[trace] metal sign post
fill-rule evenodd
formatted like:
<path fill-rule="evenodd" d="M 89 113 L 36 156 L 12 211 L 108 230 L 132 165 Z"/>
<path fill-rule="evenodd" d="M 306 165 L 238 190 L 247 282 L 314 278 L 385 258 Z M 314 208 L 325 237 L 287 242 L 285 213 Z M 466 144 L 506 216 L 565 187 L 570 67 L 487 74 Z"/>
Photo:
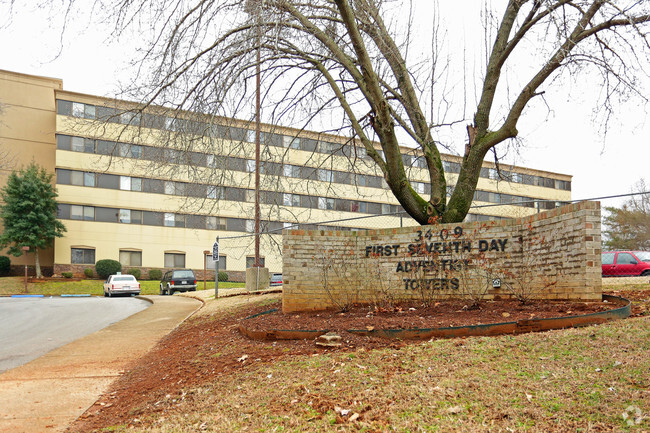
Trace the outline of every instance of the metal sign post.
<path fill-rule="evenodd" d="M 214 263 L 215 263 L 215 299 L 219 298 L 218 297 L 218 273 L 219 251 L 219 237 L 217 236 L 215 241 L 213 245 L 212 255 Z"/>

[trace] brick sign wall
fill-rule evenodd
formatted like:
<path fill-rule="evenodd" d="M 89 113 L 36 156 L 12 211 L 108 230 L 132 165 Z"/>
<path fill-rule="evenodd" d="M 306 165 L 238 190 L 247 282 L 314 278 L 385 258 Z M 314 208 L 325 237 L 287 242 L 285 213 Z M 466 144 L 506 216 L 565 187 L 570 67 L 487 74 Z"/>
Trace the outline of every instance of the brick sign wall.
<path fill-rule="evenodd" d="M 400 299 L 409 299 L 429 302 L 447 297 L 465 297 L 472 300 L 502 297 L 593 300 L 601 298 L 601 269 L 600 204 L 596 202 L 581 202 L 524 218 L 496 221 L 371 230 L 362 232 L 285 230 L 283 240 L 283 312 L 342 308 L 353 303 L 385 303 Z"/>

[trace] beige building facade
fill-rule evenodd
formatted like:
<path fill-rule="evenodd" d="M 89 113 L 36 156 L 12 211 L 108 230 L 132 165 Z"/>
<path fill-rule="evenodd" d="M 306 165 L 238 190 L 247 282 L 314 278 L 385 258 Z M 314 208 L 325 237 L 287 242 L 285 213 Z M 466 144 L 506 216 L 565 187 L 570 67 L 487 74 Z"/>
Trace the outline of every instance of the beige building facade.
<path fill-rule="evenodd" d="M 55 273 L 71 270 L 79 274 L 102 258 L 120 260 L 124 268 L 161 269 L 188 267 L 199 271 L 214 268 L 211 252 L 215 238 L 220 237 L 219 267 L 238 279 L 252 262 L 254 251 L 255 142 L 254 124 L 238 120 L 209 117 L 194 113 L 173 113 L 157 106 L 145 109 L 129 102 L 64 91 L 61 80 L 0 70 L 0 149 L 3 155 L 0 182 L 4 186 L 8 173 L 33 161 L 55 174 L 60 218 L 68 230 L 40 260 Z M 418 225 L 404 213 L 363 148 L 334 135 L 263 125 L 260 194 L 262 222 L 261 251 L 265 266 L 272 272 L 282 272 L 282 229 L 359 231 Z M 525 216 L 556 207 L 571 200 L 571 176 L 502 164 L 497 172 L 495 165 L 485 162 L 468 221 L 493 220 Z M 414 188 L 426 197 L 430 190 L 423 161 L 413 149 L 404 148 L 403 155 Z M 443 154 L 449 185 L 456 181 L 460 157 Z M 15 265 L 33 264 L 33 257 L 11 258 Z"/>

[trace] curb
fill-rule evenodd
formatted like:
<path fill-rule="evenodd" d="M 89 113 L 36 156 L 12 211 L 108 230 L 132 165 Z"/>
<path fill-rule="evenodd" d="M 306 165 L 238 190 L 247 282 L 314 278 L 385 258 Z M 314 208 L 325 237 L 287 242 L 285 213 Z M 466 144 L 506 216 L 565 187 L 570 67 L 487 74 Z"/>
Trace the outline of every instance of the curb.
<path fill-rule="evenodd" d="M 475 336 L 492 336 L 510 334 L 516 335 L 526 333 L 588 326 L 629 317 L 631 313 L 631 301 L 625 298 L 609 295 L 602 295 L 602 300 L 622 305 L 611 310 L 590 314 L 541 319 L 527 319 L 514 322 L 507 322 L 479 325 L 473 325 L 454 327 L 428 328 L 393 329 L 377 329 L 372 331 L 361 329 L 351 329 L 346 331 L 352 334 L 363 336 L 378 337 L 390 339 L 414 339 L 451 338 Z M 276 340 L 313 339 L 330 331 L 328 330 L 274 330 L 258 331 L 247 328 L 244 322 L 239 325 L 240 332 L 250 338 L 258 340 Z M 244 320 L 275 312 L 278 309 L 273 309 L 248 317 Z"/>

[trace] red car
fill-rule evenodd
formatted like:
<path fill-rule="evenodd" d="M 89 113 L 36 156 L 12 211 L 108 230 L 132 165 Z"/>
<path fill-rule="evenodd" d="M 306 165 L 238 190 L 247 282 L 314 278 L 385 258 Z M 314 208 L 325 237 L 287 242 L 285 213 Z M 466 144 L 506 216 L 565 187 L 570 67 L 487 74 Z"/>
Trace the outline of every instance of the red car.
<path fill-rule="evenodd" d="M 603 277 L 632 276 L 650 276 L 650 252 L 640 251 L 616 251 L 612 252 L 602 252 L 602 273 Z"/>

